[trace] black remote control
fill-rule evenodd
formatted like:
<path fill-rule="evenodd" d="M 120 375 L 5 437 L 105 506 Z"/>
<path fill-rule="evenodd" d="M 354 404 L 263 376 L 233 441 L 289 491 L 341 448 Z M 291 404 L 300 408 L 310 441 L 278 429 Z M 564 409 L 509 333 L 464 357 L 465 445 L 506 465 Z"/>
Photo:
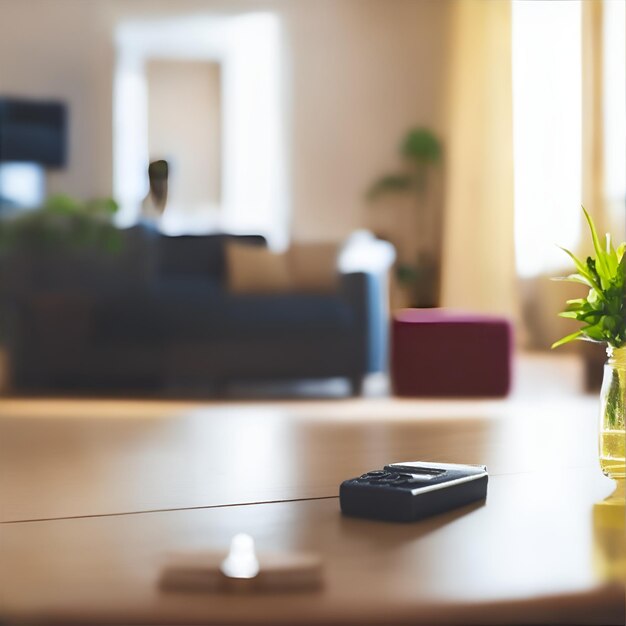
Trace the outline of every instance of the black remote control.
<path fill-rule="evenodd" d="M 387 465 L 381 470 L 371 471 L 359 477 L 344 481 L 340 487 L 340 507 L 345 515 L 390 521 L 407 522 L 419 520 L 434 515 L 486 498 L 488 475 L 486 466 L 419 462 L 406 462 Z"/>

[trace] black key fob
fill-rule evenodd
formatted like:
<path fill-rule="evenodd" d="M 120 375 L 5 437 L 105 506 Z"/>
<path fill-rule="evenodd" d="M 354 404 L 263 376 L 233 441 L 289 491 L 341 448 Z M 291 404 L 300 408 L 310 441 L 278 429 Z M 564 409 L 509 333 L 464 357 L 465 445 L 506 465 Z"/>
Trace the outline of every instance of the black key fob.
<path fill-rule="evenodd" d="M 340 504 L 342 513 L 346 515 L 387 521 L 408 522 L 420 520 L 486 498 L 487 492 L 488 475 L 486 466 L 436 463 L 426 462 L 406 462 L 387 465 L 381 470 L 371 471 L 359 477 L 344 481 L 340 487 Z"/>

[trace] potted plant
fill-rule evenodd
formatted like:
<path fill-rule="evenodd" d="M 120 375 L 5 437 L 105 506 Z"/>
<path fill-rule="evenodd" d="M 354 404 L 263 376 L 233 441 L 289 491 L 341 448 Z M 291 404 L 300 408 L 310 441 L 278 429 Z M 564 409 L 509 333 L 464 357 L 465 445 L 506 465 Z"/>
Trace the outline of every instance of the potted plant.
<path fill-rule="evenodd" d="M 396 268 L 396 277 L 399 283 L 410 292 L 411 305 L 418 307 L 430 307 L 438 305 L 440 252 L 440 222 L 432 204 L 428 207 L 428 192 L 433 186 L 433 175 L 442 158 L 442 150 L 440 142 L 432 132 L 425 128 L 417 128 L 409 131 L 401 143 L 399 151 L 403 166 L 399 171 L 385 175 L 373 183 L 366 196 L 371 203 L 384 195 L 395 194 L 408 194 L 415 208 L 415 255 L 411 258 L 400 258 Z"/>
<path fill-rule="evenodd" d="M 567 307 L 559 316 L 576 320 L 583 324 L 580 329 L 554 343 L 553 348 L 578 339 L 602 343 L 606 345 L 607 356 L 601 393 L 600 448 L 600 462 L 603 472 L 608 476 L 617 480 L 626 478 L 625 457 L 626 435 L 625 428 L 626 380 L 626 241 L 614 248 L 610 234 L 606 235 L 605 243 L 601 243 L 592 219 L 583 206 L 583 211 L 590 230 L 596 257 L 581 260 L 567 249 L 562 248 L 574 262 L 576 272 L 564 278 L 556 279 L 579 283 L 588 288 L 587 297 L 567 301 Z"/>
<path fill-rule="evenodd" d="M 118 230 L 113 223 L 113 218 L 118 209 L 117 203 L 110 198 L 100 198 L 83 201 L 62 194 L 49 197 L 42 206 L 34 210 L 16 212 L 0 219 L 0 251 L 31 251 L 54 250 L 61 248 L 102 248 L 112 251 L 118 250 L 121 244 L 121 238 Z"/>
<path fill-rule="evenodd" d="M 112 221 L 118 207 L 112 199 L 106 198 L 82 201 L 63 194 L 49 197 L 41 207 L 31 210 L 16 211 L 2 216 L 0 222 L 0 388 L 7 387 L 10 376 L 7 360 L 2 349 L 6 342 L 11 340 L 10 319 L 14 313 L 10 305 L 11 294 L 22 293 L 34 285 L 38 289 L 47 290 L 52 285 L 66 289 L 79 289 L 86 284 L 94 283 L 91 273 L 93 265 L 84 261 L 106 257 L 118 252 L 122 246 L 122 236 Z M 100 256 L 100 250 L 108 253 Z"/>

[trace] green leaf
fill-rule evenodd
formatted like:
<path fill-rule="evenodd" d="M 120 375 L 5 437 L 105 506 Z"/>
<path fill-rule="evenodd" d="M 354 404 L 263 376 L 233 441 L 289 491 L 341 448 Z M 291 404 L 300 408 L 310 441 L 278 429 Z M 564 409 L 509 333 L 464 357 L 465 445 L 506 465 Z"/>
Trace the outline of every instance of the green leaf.
<path fill-rule="evenodd" d="M 382 195 L 390 192 L 394 193 L 406 191 L 412 188 L 414 184 L 414 180 L 413 177 L 407 174 L 391 174 L 381 178 L 372 185 L 367 194 L 367 199 L 371 201 L 376 199 Z"/>
<path fill-rule="evenodd" d="M 603 329 L 600 322 L 589 326 L 588 326 L 581 331 L 584 335 L 595 341 L 603 341 L 605 338 Z"/>
<path fill-rule="evenodd" d="M 439 161 L 441 156 L 441 146 L 439 140 L 432 132 L 425 128 L 411 129 L 403 141 L 400 149 L 402 156 L 419 163 L 435 163 Z"/>
<path fill-rule="evenodd" d="M 417 278 L 417 271 L 415 267 L 411 265 L 407 264 L 400 264 L 396 269 L 396 276 L 399 282 L 405 286 L 413 284 Z"/>
<path fill-rule="evenodd" d="M 617 327 L 617 323 L 613 316 L 605 315 L 600 318 L 600 322 L 599 322 L 604 329 L 610 332 L 614 331 Z"/>
<path fill-rule="evenodd" d="M 111 198 L 96 198 L 98 199 L 93 199 L 85 203 L 85 209 L 89 212 L 96 214 L 113 215 L 118 211 L 118 204 Z"/>
<path fill-rule="evenodd" d="M 11 219 L 0 220 L 0 252 L 23 249 L 29 250 L 43 248 L 50 250 L 90 246 L 110 249 L 122 247 L 122 239 L 119 232 L 112 223 L 112 217 L 117 208 L 115 201 L 110 198 L 97 199 L 86 201 L 79 200 L 67 195 L 56 195 L 51 197 L 39 208 Z"/>
<path fill-rule="evenodd" d="M 557 282 L 569 282 L 582 284 L 590 288 L 593 286 L 588 279 L 579 274 L 572 274 L 565 277 L 555 277 L 550 280 Z"/>
<path fill-rule="evenodd" d="M 577 311 L 566 311 L 558 313 L 558 317 L 566 318 L 571 319 L 579 319 L 579 315 Z"/>
<path fill-rule="evenodd" d="M 553 349 L 570 342 L 576 340 L 582 336 L 582 332 L 580 330 L 568 335 L 553 343 L 551 347 Z"/>
<path fill-rule="evenodd" d="M 581 308 L 587 304 L 587 300 L 583 298 L 579 298 L 575 299 L 571 299 L 566 301 L 567 306 L 568 310 L 574 310 L 577 308 Z"/>
<path fill-rule="evenodd" d="M 79 202 L 70 196 L 65 194 L 57 194 L 48 198 L 45 203 L 43 208 L 47 211 L 59 213 L 70 213 L 80 209 L 80 205 Z"/>
<path fill-rule="evenodd" d="M 605 257 L 606 253 L 600 243 L 595 225 L 592 219 L 583 205 L 582 208 L 591 233 L 593 244 L 597 259 L 598 269 L 602 277 L 607 278 L 611 275 L 608 267 L 607 266 Z"/>
<path fill-rule="evenodd" d="M 585 278 L 589 282 L 590 286 L 594 289 L 600 294 L 602 293 L 601 287 L 597 284 L 593 276 L 589 272 L 588 267 L 581 261 L 571 252 L 567 249 L 563 247 L 559 246 L 559 248 L 565 252 L 573 261 L 579 274 Z"/>
<path fill-rule="evenodd" d="M 616 251 L 613 245 L 610 233 L 606 233 L 606 257 L 607 265 L 609 272 L 611 276 L 614 276 L 619 264 L 619 259 Z"/>

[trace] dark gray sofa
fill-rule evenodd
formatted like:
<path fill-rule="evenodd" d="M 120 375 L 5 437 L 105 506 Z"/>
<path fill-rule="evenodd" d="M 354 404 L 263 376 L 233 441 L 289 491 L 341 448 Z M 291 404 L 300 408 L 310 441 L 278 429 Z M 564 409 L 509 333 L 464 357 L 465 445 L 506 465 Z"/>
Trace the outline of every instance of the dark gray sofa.
<path fill-rule="evenodd" d="M 13 386 L 16 391 L 143 390 L 191 383 L 220 387 L 233 380 L 347 377 L 358 394 L 364 374 L 383 369 L 386 359 L 387 328 L 385 295 L 378 276 L 364 273 L 342 274 L 336 293 L 301 293 L 233 295 L 227 290 L 224 244 L 231 235 L 168 237 L 140 226 L 124 231 L 122 251 L 115 254 L 99 251 L 22 251 L 2 259 L 2 322 L 4 341 L 8 353 Z M 237 237 L 252 245 L 266 245 L 262 236 Z"/>

